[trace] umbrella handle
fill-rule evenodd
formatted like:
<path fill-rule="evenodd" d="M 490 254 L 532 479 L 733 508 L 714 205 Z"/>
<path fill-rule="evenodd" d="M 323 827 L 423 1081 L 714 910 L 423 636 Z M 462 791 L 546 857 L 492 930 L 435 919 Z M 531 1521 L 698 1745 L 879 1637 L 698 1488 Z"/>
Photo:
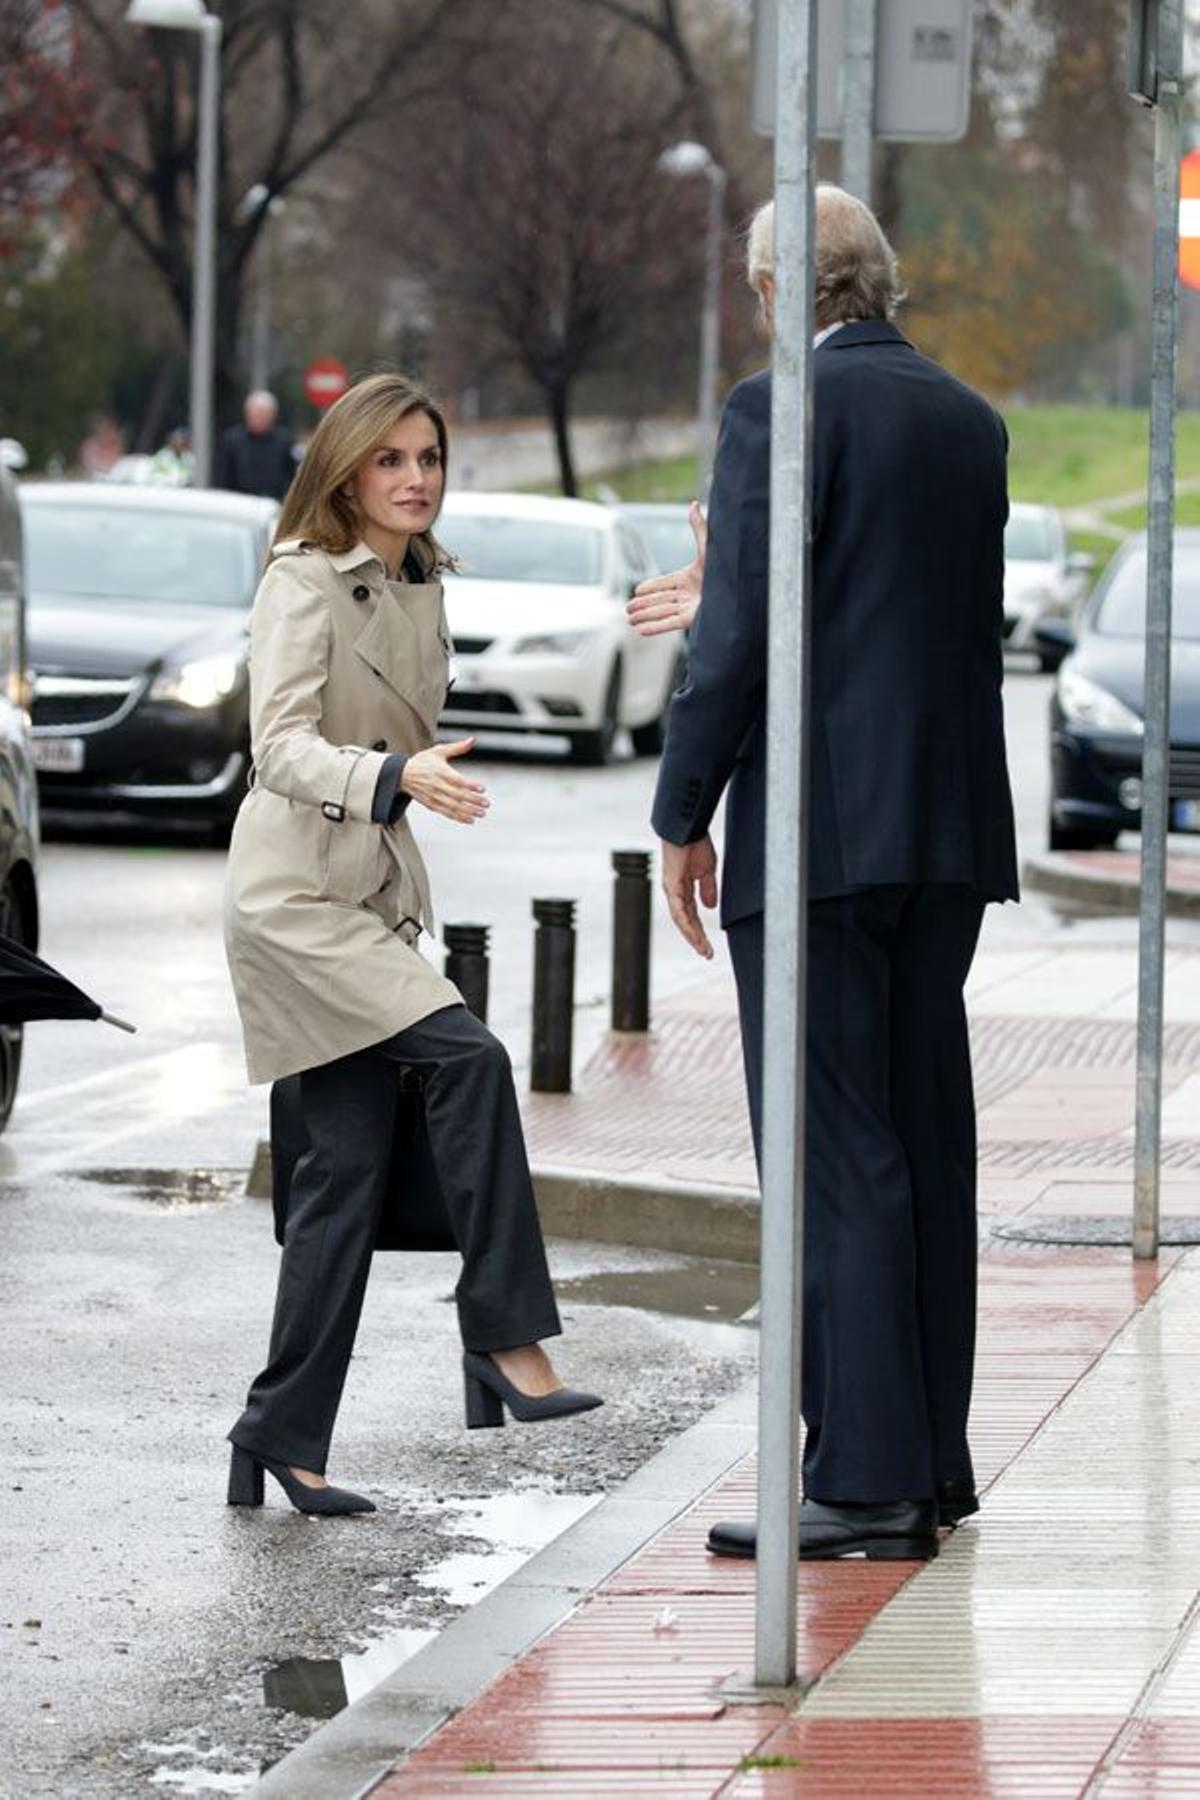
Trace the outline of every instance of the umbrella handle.
<path fill-rule="evenodd" d="M 137 1027 L 116 1016 L 102 1010 L 98 1015 L 99 1019 L 125 1032 L 132 1034 L 137 1034 Z"/>

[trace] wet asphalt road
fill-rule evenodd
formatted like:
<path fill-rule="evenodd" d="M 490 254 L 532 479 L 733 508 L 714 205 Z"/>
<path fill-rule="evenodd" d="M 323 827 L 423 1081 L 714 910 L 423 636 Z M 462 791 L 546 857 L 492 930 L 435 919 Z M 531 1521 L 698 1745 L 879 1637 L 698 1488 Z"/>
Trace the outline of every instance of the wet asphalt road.
<path fill-rule="evenodd" d="M 308 1522 L 272 1494 L 261 1515 L 225 1509 L 223 1437 L 266 1344 L 276 1259 L 266 1207 L 240 1191 L 256 1140 L 265 1133 L 265 1095 L 246 1088 L 220 937 L 221 854 L 176 842 L 57 839 L 47 845 L 41 874 L 45 953 L 142 1030 L 132 1040 L 92 1025 L 41 1024 L 30 1029 L 21 1103 L 0 1148 L 0 1353 L 4 1361 L 5 1503 L 0 1513 L 2 1724 L 0 1795 L 109 1796 L 236 1791 L 314 1727 L 315 1716 L 365 1688 L 427 1633 L 614 1486 L 752 1368 L 753 1332 L 735 1322 L 753 1298 L 753 1274 L 648 1254 L 558 1243 L 551 1252 L 566 1317 L 563 1373 L 609 1397 L 603 1411 L 560 1426 L 465 1434 L 452 1307 L 453 1258 L 415 1255 L 377 1259 L 330 1470 L 380 1499 L 378 1515 L 348 1522 Z M 483 759 L 494 814 L 472 831 L 421 820 L 442 917 L 493 923 L 492 1018 L 520 1069 L 527 1065 L 532 896 L 579 899 L 577 1066 L 606 1022 L 611 849 L 645 847 L 654 765 L 628 760 L 605 772 L 510 756 Z M 1022 672 L 1009 682 L 1010 742 L 1023 840 L 1037 846 L 1045 813 L 1045 680 Z M 704 977 L 656 907 L 655 990 L 661 996 Z M 989 935 L 1068 929 L 1036 903 L 992 911 Z M 1130 934 L 1127 920 L 1070 927 Z"/>

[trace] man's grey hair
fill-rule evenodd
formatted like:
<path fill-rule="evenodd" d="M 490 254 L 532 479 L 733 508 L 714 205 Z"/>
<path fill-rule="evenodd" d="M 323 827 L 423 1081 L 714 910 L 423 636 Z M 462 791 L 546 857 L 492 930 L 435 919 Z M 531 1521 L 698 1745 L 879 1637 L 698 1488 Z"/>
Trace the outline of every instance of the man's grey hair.
<path fill-rule="evenodd" d="M 873 212 L 862 202 L 836 186 L 821 183 L 816 190 L 815 317 L 818 328 L 846 320 L 891 318 L 905 297 L 900 281 L 897 259 Z M 761 296 L 763 278 L 774 278 L 774 201 L 769 201 L 757 211 L 751 224 L 747 244 L 747 275 L 750 285 Z"/>

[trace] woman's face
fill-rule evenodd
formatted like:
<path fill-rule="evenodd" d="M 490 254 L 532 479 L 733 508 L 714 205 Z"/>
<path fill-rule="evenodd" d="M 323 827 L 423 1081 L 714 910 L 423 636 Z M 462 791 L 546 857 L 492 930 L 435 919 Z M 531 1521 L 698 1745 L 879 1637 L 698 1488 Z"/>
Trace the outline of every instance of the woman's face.
<path fill-rule="evenodd" d="M 393 537 L 410 537 L 431 527 L 441 504 L 445 479 L 436 427 L 424 411 L 416 411 L 399 420 L 385 439 L 355 473 L 349 485 L 364 525 Z"/>

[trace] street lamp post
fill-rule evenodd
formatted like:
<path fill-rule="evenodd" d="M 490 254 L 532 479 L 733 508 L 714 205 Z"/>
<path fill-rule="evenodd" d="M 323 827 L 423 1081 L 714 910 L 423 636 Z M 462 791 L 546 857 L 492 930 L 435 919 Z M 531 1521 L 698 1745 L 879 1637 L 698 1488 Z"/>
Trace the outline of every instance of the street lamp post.
<path fill-rule="evenodd" d="M 190 375 L 190 428 L 197 486 L 208 486 L 212 475 L 216 292 L 216 212 L 221 20 L 208 11 L 202 0 L 131 0 L 124 18 L 130 25 L 196 32 L 200 38 L 200 73 L 197 107 L 197 148 L 195 194 L 195 243 L 192 292 Z"/>
<path fill-rule="evenodd" d="M 698 492 L 707 493 L 715 447 L 719 350 L 721 263 L 727 173 L 703 144 L 685 140 L 667 149 L 659 159 L 659 167 L 672 175 L 681 176 L 703 173 L 710 183 L 706 237 L 704 294 L 702 316 L 698 408 Z"/>
<path fill-rule="evenodd" d="M 272 223 L 286 212 L 286 203 L 282 198 L 271 196 L 265 184 L 256 182 L 245 194 L 238 210 L 238 220 L 248 219 L 258 212 L 265 212 L 257 254 L 257 269 L 251 339 L 250 388 L 259 391 L 270 388 L 271 360 L 273 268 L 275 246 Z"/>

